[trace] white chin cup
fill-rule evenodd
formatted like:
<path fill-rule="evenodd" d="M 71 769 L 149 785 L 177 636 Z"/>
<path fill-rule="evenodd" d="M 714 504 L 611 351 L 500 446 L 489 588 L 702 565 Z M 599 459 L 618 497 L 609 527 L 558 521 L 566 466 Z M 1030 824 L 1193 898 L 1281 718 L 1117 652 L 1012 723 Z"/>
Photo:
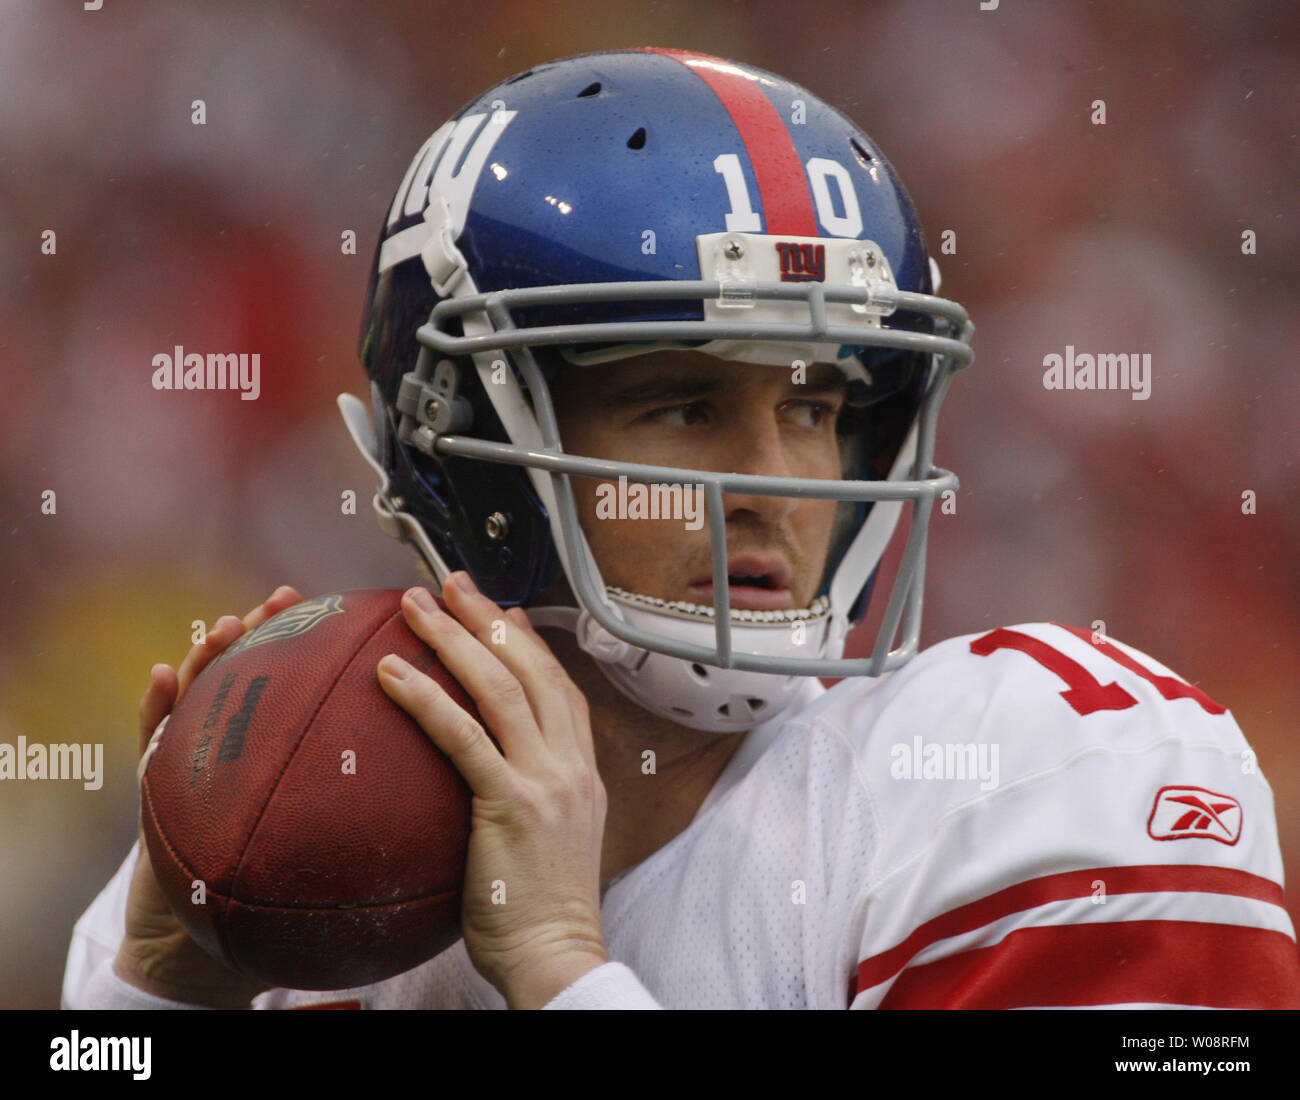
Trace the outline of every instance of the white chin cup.
<path fill-rule="evenodd" d="M 576 634 L 579 646 L 597 661 L 603 673 L 622 693 L 652 713 L 687 727 L 712 732 L 741 732 L 785 713 L 796 700 L 806 677 L 718 668 L 643 649 L 616 638 L 585 610 L 577 616 Z M 750 623 L 732 621 L 733 651 L 782 658 L 839 658 L 842 654 L 846 629 L 834 629 L 829 607 L 818 615 L 788 622 Z M 608 607 L 630 626 L 697 646 L 712 648 L 717 644 L 712 617 L 679 615 L 636 605 L 611 595 Z M 795 622 L 802 623 L 802 631 L 794 629 Z"/>

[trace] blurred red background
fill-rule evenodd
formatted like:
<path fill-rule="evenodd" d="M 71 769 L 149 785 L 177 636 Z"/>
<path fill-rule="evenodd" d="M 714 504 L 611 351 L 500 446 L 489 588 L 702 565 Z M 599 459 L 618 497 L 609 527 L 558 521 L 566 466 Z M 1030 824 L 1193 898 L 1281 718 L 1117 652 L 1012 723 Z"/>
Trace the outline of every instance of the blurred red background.
<path fill-rule="evenodd" d="M 7 628 L 0 642 L 0 741 L 104 742 L 106 779 L 93 793 L 72 782 L 0 786 L 0 1007 L 55 1007 L 71 925 L 121 860 L 135 833 L 135 710 L 152 662 L 183 657 L 194 621 L 247 610 L 283 582 L 307 594 L 414 581 L 410 553 L 379 533 L 367 506 L 373 484 L 338 423 L 334 395 L 365 392 L 355 347 L 366 277 L 381 218 L 413 151 L 455 108 L 491 84 L 541 61 L 585 51 L 651 43 L 716 53 L 788 75 L 852 116 L 879 142 L 908 184 L 936 253 L 944 230 L 956 232 L 956 254 L 941 256 L 945 294 L 967 305 L 978 327 L 975 366 L 956 380 L 940 425 L 939 461 L 963 478 L 956 515 L 934 517 L 923 643 L 992 626 L 1047 619 L 1104 629 L 1167 664 L 1234 711 L 1275 791 L 1293 919 L 1300 919 L 1300 513 L 1296 512 L 1300 375 L 1289 366 L 1298 339 L 1295 114 L 1298 50 L 1294 6 L 1283 2 L 1011 3 L 986 13 L 970 2 L 531 2 L 317 4 L 106 4 L 100 12 L 10 0 L 0 3 L 0 220 L 0 363 L 0 570 Z M 261 397 L 153 391 L 151 357 L 174 347 L 261 353 Z M 1066 347 L 1152 354 L 1152 397 L 1044 390 L 1042 357 Z M 343 516 L 339 494 L 351 488 L 363 506 Z M 57 253 L 41 254 L 43 230 L 57 232 Z M 1257 255 L 1242 254 L 1242 231 L 1257 233 Z M 193 100 L 205 101 L 206 125 L 190 123 Z M 57 514 L 41 514 L 44 490 L 57 493 Z M 357 233 L 356 255 L 341 252 L 344 230 Z M 1243 491 L 1257 494 L 1257 514 L 1242 514 Z M 1097 99 L 1106 101 L 1106 125 L 1090 121 Z"/>

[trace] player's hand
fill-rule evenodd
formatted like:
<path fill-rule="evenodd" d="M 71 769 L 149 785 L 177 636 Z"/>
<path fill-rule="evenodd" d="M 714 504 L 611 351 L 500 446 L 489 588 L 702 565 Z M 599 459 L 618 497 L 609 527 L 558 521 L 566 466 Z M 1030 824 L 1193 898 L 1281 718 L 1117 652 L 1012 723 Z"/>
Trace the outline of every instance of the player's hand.
<path fill-rule="evenodd" d="M 401 602 L 406 621 L 469 693 L 499 744 L 430 678 L 390 654 L 379 663 L 379 680 L 385 692 L 408 712 L 457 767 L 473 791 L 472 827 L 463 893 L 462 930 L 471 962 L 514 1007 L 541 1007 L 583 974 L 607 961 L 600 912 L 600 866 L 607 797 L 596 766 L 586 700 L 519 608 L 506 613 L 476 590 L 465 572 L 449 576 L 442 595 L 452 614 L 442 613 L 424 588 L 409 589 Z"/>
<path fill-rule="evenodd" d="M 185 1003 L 224 1007 L 247 1007 L 254 996 L 268 988 L 231 971 L 200 948 L 175 917 L 153 871 L 142 831 L 140 849 L 128 895 L 125 934 L 114 962 L 115 972 L 125 981 L 155 995 Z M 198 675 L 216 657 L 242 635 L 303 598 L 293 589 L 284 585 L 241 620 L 232 614 L 219 619 L 202 643 L 194 646 L 176 671 L 164 663 L 153 666 L 148 687 L 140 703 L 139 752 L 142 757 L 154 733 Z"/>

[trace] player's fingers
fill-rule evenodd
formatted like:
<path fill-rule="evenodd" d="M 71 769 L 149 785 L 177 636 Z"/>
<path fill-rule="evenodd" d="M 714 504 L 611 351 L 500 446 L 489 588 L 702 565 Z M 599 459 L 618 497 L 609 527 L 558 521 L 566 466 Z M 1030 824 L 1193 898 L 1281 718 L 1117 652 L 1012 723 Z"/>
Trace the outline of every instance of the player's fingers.
<path fill-rule="evenodd" d="M 141 782 L 151 754 L 149 749 L 155 734 L 166 719 L 174 705 L 177 695 L 177 680 L 175 671 L 168 665 L 161 663 L 151 667 L 149 684 L 141 701 L 139 712 L 137 783 Z M 143 830 L 143 804 L 141 804 L 140 813 L 137 823 L 141 858 L 147 860 L 147 850 Z"/>
<path fill-rule="evenodd" d="M 432 679 L 395 654 L 390 654 L 379 662 L 378 671 L 381 688 L 413 717 L 438 748 L 450 758 L 476 795 L 490 800 L 504 797 L 507 778 L 505 761 L 481 725 Z"/>
<path fill-rule="evenodd" d="M 279 586 L 263 604 L 251 611 L 241 619 L 235 615 L 222 616 L 207 634 L 204 641 L 195 645 L 178 668 L 179 689 L 178 697 L 184 693 L 197 675 L 226 648 L 246 632 L 256 628 L 272 616 L 302 601 L 301 595 L 290 586 Z"/>
<path fill-rule="evenodd" d="M 251 631 L 276 614 L 302 601 L 301 595 L 291 586 L 279 586 L 263 604 L 249 612 L 243 619 L 244 631 Z"/>
<path fill-rule="evenodd" d="M 556 700 L 532 700 L 520 681 L 497 657 L 501 646 L 484 644 L 452 615 L 438 608 L 425 590 L 414 587 L 403 596 L 402 607 L 408 626 L 435 651 L 447 669 L 476 702 L 480 713 L 497 738 L 507 758 L 526 767 L 541 760 L 545 752 L 541 727 L 544 711 L 557 705 Z M 476 624 L 491 631 L 491 621 Z M 428 607 L 419 606 L 427 598 Z"/>
<path fill-rule="evenodd" d="M 448 607 L 466 631 L 500 662 L 506 673 L 521 685 L 545 741 L 553 748 L 573 749 L 578 737 L 578 718 L 572 707 L 571 680 L 550 649 L 535 631 L 522 628 L 517 618 L 513 620 L 491 600 L 478 593 L 467 573 L 458 572 L 448 579 L 443 591 Z M 460 678 L 458 669 L 452 669 L 453 674 Z"/>
<path fill-rule="evenodd" d="M 167 664 L 155 664 L 151 670 L 149 685 L 141 700 L 139 711 L 138 756 L 143 754 L 156 727 L 170 711 L 175 702 L 177 691 L 177 679 L 175 671 Z"/>
<path fill-rule="evenodd" d="M 177 700 L 182 697 L 194 679 L 214 658 L 245 632 L 242 621 L 234 615 L 221 616 L 206 635 L 204 641 L 195 645 L 186 656 L 178 671 L 178 687 Z"/>
<path fill-rule="evenodd" d="M 554 656 L 554 652 L 533 626 L 525 610 L 515 606 L 508 611 L 506 617 L 518 627 L 544 655 L 543 668 L 550 667 L 546 658 L 559 668 L 561 675 L 552 677 L 544 672 L 548 679 L 554 679 L 564 692 L 569 708 L 566 726 L 572 733 L 572 739 L 584 760 L 595 769 L 594 746 L 591 734 L 589 710 L 585 695 Z"/>
<path fill-rule="evenodd" d="M 586 696 L 568 674 L 566 669 L 567 689 L 574 722 L 573 726 L 579 749 L 587 763 L 594 769 L 596 767 L 593 740 L 591 732 L 589 706 Z M 508 615 L 530 634 L 554 656 L 555 651 L 547 640 L 537 629 L 524 609 L 516 607 Z"/>

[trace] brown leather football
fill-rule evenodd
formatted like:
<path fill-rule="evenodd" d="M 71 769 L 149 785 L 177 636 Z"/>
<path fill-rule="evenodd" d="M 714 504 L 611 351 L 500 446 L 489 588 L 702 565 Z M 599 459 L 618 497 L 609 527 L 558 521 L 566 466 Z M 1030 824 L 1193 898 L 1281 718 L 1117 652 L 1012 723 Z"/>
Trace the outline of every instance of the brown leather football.
<path fill-rule="evenodd" d="M 154 871 L 177 916 L 198 944 L 229 967 L 277 987 L 314 990 L 341 989 L 373 983 L 413 968 L 459 939 L 461 894 L 470 829 L 471 791 L 449 759 L 380 687 L 375 666 L 393 651 L 436 680 L 451 697 L 478 718 L 472 701 L 429 648 L 408 629 L 400 608 L 401 590 L 374 589 L 314 597 L 282 612 L 234 643 L 197 677 L 171 715 L 147 764 L 141 787 L 143 829 Z"/>

